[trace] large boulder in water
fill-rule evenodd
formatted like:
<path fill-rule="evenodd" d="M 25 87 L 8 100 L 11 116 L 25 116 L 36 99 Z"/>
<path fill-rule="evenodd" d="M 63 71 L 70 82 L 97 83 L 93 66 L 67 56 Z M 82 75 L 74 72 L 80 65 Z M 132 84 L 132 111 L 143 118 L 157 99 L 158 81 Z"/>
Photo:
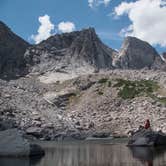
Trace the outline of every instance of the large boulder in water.
<path fill-rule="evenodd" d="M 28 140 L 24 138 L 23 133 L 19 131 L 16 129 L 8 129 L 10 130 L 1 131 L 0 134 L 0 156 L 14 156 L 18 157 L 23 156 L 27 157 L 32 156 L 40 156 L 44 155 L 44 150 L 38 145 L 29 143 L 29 141 Z"/>
<path fill-rule="evenodd" d="M 165 134 L 161 132 L 157 132 L 153 131 L 150 129 L 142 129 L 138 131 L 133 134 L 129 140 L 128 145 L 129 146 L 157 146 L 166 145 L 166 134 Z"/>

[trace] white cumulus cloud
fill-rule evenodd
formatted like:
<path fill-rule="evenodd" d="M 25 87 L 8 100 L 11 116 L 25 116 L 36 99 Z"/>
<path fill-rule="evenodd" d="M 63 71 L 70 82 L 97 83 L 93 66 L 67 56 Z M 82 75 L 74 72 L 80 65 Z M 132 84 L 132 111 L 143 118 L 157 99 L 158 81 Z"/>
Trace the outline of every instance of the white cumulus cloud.
<path fill-rule="evenodd" d="M 166 0 L 137 0 L 134 2 L 123 2 L 116 7 L 114 11 L 116 16 L 118 16 L 127 15 L 131 23 L 129 26 L 122 29 L 121 33 L 122 33 L 126 36 L 134 36 L 146 41 L 154 45 L 158 44 L 162 46 L 166 46 Z"/>
<path fill-rule="evenodd" d="M 55 27 L 53 23 L 50 21 L 50 17 L 47 15 L 43 15 L 45 16 L 40 16 L 38 19 L 41 25 L 39 26 L 38 33 L 36 35 L 32 35 L 31 38 L 31 39 L 35 41 L 35 44 L 37 44 L 41 42 L 41 41 L 46 39 L 52 35 L 52 31 L 53 31 Z"/>
<path fill-rule="evenodd" d="M 109 4 L 111 0 L 88 0 L 89 7 L 93 8 L 98 6 L 102 4 L 106 5 L 105 6 L 109 5 Z"/>
<path fill-rule="evenodd" d="M 72 22 L 68 22 L 70 21 L 66 22 L 60 22 L 58 25 L 58 30 L 63 33 L 68 33 L 74 31 L 76 28 L 74 23 Z"/>

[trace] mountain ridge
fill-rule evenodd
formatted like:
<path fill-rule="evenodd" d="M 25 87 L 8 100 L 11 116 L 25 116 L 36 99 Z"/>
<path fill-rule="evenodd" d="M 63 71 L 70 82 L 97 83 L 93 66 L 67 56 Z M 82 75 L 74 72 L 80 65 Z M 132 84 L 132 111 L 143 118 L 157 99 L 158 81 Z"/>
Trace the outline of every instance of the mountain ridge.
<path fill-rule="evenodd" d="M 9 27 L 7 26 L 2 22 L 0 22 L 0 75 L 3 77 L 11 77 L 13 78 L 23 74 L 24 72 L 25 74 L 25 69 L 26 65 L 24 60 L 23 55 L 24 54 L 26 49 L 31 45 L 11 31 Z"/>
<path fill-rule="evenodd" d="M 150 69 L 155 62 L 155 59 L 160 56 L 159 55 L 155 49 L 149 43 L 139 39 L 135 37 L 133 37 L 129 36 L 125 38 L 119 53 L 119 57 L 117 61 L 117 65 L 119 62 L 119 67 L 123 69 L 140 69 L 146 67 Z"/>
<path fill-rule="evenodd" d="M 27 59 L 27 63 L 35 65 L 35 60 L 32 59 L 38 59 L 37 60 L 37 64 L 43 63 L 42 64 L 41 66 L 48 66 L 47 63 L 53 63 L 54 60 L 54 65 L 60 66 L 57 68 L 60 68 L 64 66 L 72 66 L 74 71 L 75 66 L 78 66 L 75 68 L 78 68 L 84 66 L 90 66 L 97 69 L 104 68 L 112 69 L 113 68 L 112 63 L 112 54 L 116 54 L 117 52 L 103 44 L 95 32 L 94 28 L 87 28 L 89 29 L 84 29 L 80 31 L 70 32 L 72 33 L 57 34 L 43 41 L 37 45 L 35 45 L 29 50 L 31 53 L 25 53 L 25 56 Z M 40 53 L 41 54 L 36 56 L 36 52 L 34 55 L 31 50 L 32 50 L 33 49 L 33 51 L 40 52 Z M 33 54 L 31 59 L 28 59 L 29 56 L 31 56 L 30 54 Z M 58 64 L 55 62 L 58 61 Z M 45 67 L 48 68 L 49 71 L 49 67 Z"/>
<path fill-rule="evenodd" d="M 84 73 L 87 69 L 87 73 L 90 73 L 104 69 L 108 70 L 117 69 L 140 69 L 144 68 L 161 70 L 165 70 L 166 63 L 162 60 L 157 52 L 149 43 L 134 37 L 126 37 L 119 52 L 105 45 L 100 39 L 97 35 L 94 28 L 89 28 L 69 33 L 56 34 L 43 41 L 38 44 L 31 45 L 15 34 L 11 31 L 9 27 L 2 22 L 0 22 L 0 44 L 1 42 L 0 51 L 0 73 L 1 77 L 13 78 L 17 76 L 21 76 L 25 75 L 29 73 L 37 73 L 41 74 L 49 72 L 55 72 L 59 71 L 65 73 L 73 73 L 77 72 L 76 76 L 82 73 Z"/>

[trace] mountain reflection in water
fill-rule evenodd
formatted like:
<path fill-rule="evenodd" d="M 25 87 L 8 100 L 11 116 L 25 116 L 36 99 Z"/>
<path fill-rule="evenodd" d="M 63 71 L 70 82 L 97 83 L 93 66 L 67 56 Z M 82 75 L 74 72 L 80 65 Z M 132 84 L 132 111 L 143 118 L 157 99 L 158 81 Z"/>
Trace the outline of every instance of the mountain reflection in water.
<path fill-rule="evenodd" d="M 46 143 L 42 143 L 43 147 L 46 149 L 46 153 L 44 157 L 40 160 L 34 159 L 28 160 L 18 159 L 14 161 L 14 159 L 4 159 L 0 158 L 0 166 L 162 166 L 166 165 L 166 151 L 161 148 L 155 148 L 157 149 L 140 147 L 130 148 L 126 147 L 125 144 L 114 144 L 114 145 L 99 143 L 74 143 L 70 142 L 62 143 L 48 142 L 44 142 Z"/>
<path fill-rule="evenodd" d="M 130 148 L 130 149 L 132 153 L 133 157 L 134 158 L 139 159 L 143 164 L 144 162 L 144 165 L 150 166 L 154 166 L 154 165 L 158 166 L 162 166 L 166 165 L 166 159 L 164 159 L 166 154 L 165 155 L 166 149 L 166 147 L 155 147 L 157 148 L 149 147 L 134 147 Z"/>

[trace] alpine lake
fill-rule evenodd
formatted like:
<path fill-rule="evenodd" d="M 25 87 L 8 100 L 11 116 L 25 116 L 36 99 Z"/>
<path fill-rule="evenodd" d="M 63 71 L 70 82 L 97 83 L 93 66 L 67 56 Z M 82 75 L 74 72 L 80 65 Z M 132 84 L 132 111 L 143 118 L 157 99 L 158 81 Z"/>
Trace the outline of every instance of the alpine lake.
<path fill-rule="evenodd" d="M 36 157 L 34 158 L 0 158 L 0 166 L 166 166 L 166 147 L 159 147 L 155 148 L 151 147 L 133 147 L 131 148 L 127 146 L 126 147 L 127 141 L 126 139 L 112 139 L 114 140 L 106 141 L 99 140 L 97 141 L 76 141 L 54 142 L 36 142 L 39 144 L 45 149 L 45 155 L 41 158 Z"/>

